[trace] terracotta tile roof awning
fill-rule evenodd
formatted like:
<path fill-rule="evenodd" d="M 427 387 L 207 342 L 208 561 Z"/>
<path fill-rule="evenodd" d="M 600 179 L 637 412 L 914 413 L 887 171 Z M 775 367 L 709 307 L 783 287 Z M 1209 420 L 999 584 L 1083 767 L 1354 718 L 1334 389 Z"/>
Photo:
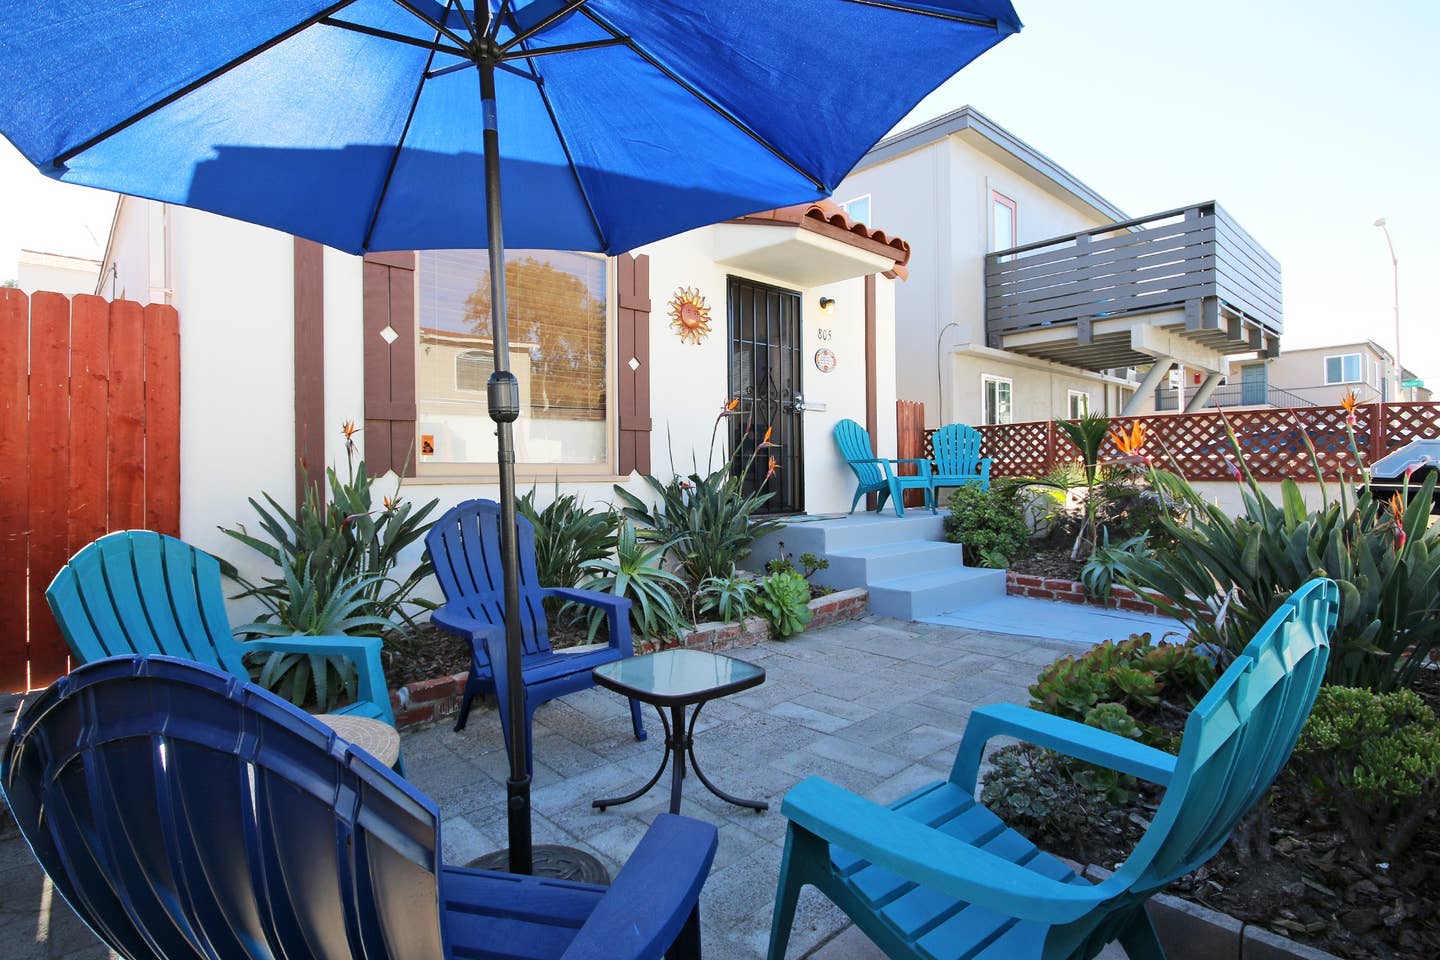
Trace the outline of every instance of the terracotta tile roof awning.
<path fill-rule="evenodd" d="M 828 200 L 823 200 L 758 212 L 737 218 L 730 222 L 745 224 L 772 224 L 799 227 L 890 259 L 894 262 L 893 269 L 883 272 L 886 277 L 904 279 L 908 277 L 907 265 L 911 251 L 910 244 L 902 238 L 888 236 L 883 230 L 874 230 L 846 215 L 839 206 Z"/>

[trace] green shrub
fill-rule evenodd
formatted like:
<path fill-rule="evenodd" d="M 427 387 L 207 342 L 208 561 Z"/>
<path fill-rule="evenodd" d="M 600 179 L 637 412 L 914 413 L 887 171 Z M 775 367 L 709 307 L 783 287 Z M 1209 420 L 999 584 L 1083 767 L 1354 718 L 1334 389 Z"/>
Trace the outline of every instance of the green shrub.
<path fill-rule="evenodd" d="M 1284 480 L 1278 504 L 1261 488 L 1247 468 L 1238 442 L 1226 423 L 1244 508 L 1238 517 L 1209 502 L 1177 474 L 1152 471 L 1154 485 L 1189 507 L 1188 523 L 1163 515 L 1160 521 L 1174 542 L 1158 555 L 1125 558 L 1123 582 L 1158 594 L 1157 606 L 1228 656 L 1238 654 L 1275 610 L 1298 588 L 1318 575 L 1335 579 L 1341 588 L 1339 622 L 1332 636 L 1326 681 L 1337 685 L 1365 687 L 1380 692 L 1409 685 L 1440 638 L 1440 525 L 1430 527 L 1428 513 L 1436 480 L 1432 473 L 1407 502 L 1381 501 L 1366 486 L 1355 496 L 1343 481 L 1334 500 L 1316 469 L 1325 506 L 1309 510 L 1294 480 Z"/>
<path fill-rule="evenodd" d="M 1379 860 L 1397 860 L 1440 800 L 1440 718 L 1411 690 L 1400 690 L 1382 695 L 1363 689 L 1323 686 L 1293 755 L 1290 769 L 1300 782 L 1337 815 L 1349 835 L 1364 851 Z"/>
<path fill-rule="evenodd" d="M 546 586 L 574 587 L 580 580 L 586 562 L 608 557 L 615 547 L 618 518 L 611 510 L 588 510 L 574 494 L 560 493 L 557 481 L 554 499 L 542 509 L 535 508 L 535 488 L 517 499 L 517 512 L 532 523 L 535 533 L 535 555 L 539 582 Z"/>
<path fill-rule="evenodd" d="M 949 513 L 943 522 L 948 541 L 964 544 L 966 563 L 976 564 L 987 551 L 996 551 L 1011 560 L 1021 557 L 1029 549 L 1029 527 L 1014 496 L 1000 491 L 987 492 L 974 485 L 957 488 L 948 500 Z"/>
<path fill-rule="evenodd" d="M 756 594 L 758 589 L 756 581 L 746 576 L 735 575 L 727 578 L 711 577 L 702 582 L 695 594 L 697 610 L 696 617 L 697 621 L 703 614 L 714 613 L 724 623 L 738 622 L 753 614 Z"/>
<path fill-rule="evenodd" d="M 775 633 L 783 638 L 802 632 L 813 616 L 808 606 L 810 595 L 809 585 L 803 576 L 793 570 L 772 573 L 761 579 L 755 599 L 755 607 L 770 624 Z"/>
<path fill-rule="evenodd" d="M 687 586 L 680 577 L 661 567 L 662 556 L 671 544 L 663 543 L 649 546 L 638 540 L 633 524 L 622 520 L 613 558 L 595 559 L 584 562 L 581 567 L 589 575 L 580 587 L 629 599 L 632 603 L 630 612 L 632 632 L 636 638 L 660 641 L 669 635 L 678 640 L 691 625 L 685 616 L 679 598 Z M 584 616 L 587 620 L 589 641 L 593 642 L 606 617 L 604 610 L 572 603 L 565 610 Z"/>

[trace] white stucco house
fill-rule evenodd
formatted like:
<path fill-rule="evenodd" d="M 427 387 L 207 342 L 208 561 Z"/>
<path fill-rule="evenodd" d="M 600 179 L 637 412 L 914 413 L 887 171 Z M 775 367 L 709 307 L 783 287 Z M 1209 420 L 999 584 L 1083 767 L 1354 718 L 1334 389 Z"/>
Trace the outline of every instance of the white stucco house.
<path fill-rule="evenodd" d="M 507 256 L 513 360 L 525 403 L 517 425 L 518 483 L 538 486 L 543 503 L 556 483 L 594 503 L 611 500 L 616 482 L 643 492 L 642 473 L 668 476 L 711 460 L 710 441 L 722 406 L 739 396 L 739 409 L 720 428 L 713 462 L 722 462 L 727 443 L 747 454 L 769 427 L 780 447 L 759 457 L 747 481 L 773 492 L 770 508 L 779 513 L 848 511 L 855 482 L 832 441 L 832 428 L 843 417 L 868 424 L 882 451 L 895 449 L 895 289 L 911 254 L 907 242 L 855 222 L 824 203 L 768 211 L 684 233 L 613 259 L 581 253 L 515 250 Z M 127 197 L 118 206 L 101 273 L 104 296 L 173 304 L 179 313 L 181 352 L 181 536 L 238 562 L 247 559 L 216 528 L 254 520 L 245 499 L 266 490 L 284 505 L 296 501 L 300 477 L 317 480 L 326 465 L 344 464 L 343 421 L 363 422 L 362 445 L 371 472 L 404 475 L 404 496 L 448 506 L 471 497 L 496 497 L 495 448 L 483 388 L 491 369 L 485 251 L 422 251 L 351 256 L 276 231 L 189 209 Z M 778 468 L 767 480 L 771 452 Z"/>
<path fill-rule="evenodd" d="M 841 207 L 863 221 L 881 223 L 913 242 L 913 280 L 896 289 L 897 371 L 901 399 L 924 401 L 927 425 L 1022 422 L 1100 412 L 1151 413 L 1156 388 L 1177 365 L 1201 374 L 1205 396 L 1227 373 L 1230 360 L 1276 353 L 1281 327 L 1279 265 L 1215 203 L 1198 204 L 1134 219 L 1039 151 L 969 106 L 881 140 L 833 193 Z"/>

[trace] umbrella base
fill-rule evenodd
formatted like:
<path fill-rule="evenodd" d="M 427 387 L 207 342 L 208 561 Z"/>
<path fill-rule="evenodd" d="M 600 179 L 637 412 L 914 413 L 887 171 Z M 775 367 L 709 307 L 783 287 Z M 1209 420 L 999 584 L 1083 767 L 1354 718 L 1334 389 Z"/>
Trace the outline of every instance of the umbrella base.
<path fill-rule="evenodd" d="M 576 848 L 552 844 L 538 844 L 533 847 L 533 876 L 606 886 L 611 882 L 608 871 L 598 859 Z M 509 870 L 509 849 L 503 848 L 472 860 L 467 864 L 468 868 L 504 872 Z"/>

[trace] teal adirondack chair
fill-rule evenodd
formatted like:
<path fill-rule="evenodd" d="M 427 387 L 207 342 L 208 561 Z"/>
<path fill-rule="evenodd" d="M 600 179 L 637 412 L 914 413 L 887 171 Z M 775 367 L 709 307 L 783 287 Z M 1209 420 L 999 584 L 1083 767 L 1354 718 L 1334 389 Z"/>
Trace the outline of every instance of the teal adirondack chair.
<path fill-rule="evenodd" d="M 936 513 L 934 489 L 931 483 L 931 462 L 922 458 L 895 460 L 875 457 L 868 432 L 857 421 L 846 419 L 836 424 L 833 434 L 842 455 L 857 479 L 857 487 L 849 512 L 853 513 L 861 498 L 871 492 L 879 493 L 876 512 L 882 511 L 887 498 L 891 499 L 897 516 L 904 517 L 903 491 L 910 489 L 924 490 L 926 507 Z M 919 469 L 917 475 L 909 476 L 899 474 L 891 467 L 903 463 L 915 463 Z"/>
<path fill-rule="evenodd" d="M 981 458 L 982 434 L 974 428 L 963 424 L 949 424 L 937 430 L 932 436 L 934 474 L 931 481 L 935 488 L 975 485 L 988 492 L 990 485 L 991 458 Z"/>
<path fill-rule="evenodd" d="M 380 656 L 382 644 L 379 638 L 299 636 L 258 639 L 242 643 L 235 639 L 226 615 L 219 563 L 214 557 L 178 539 L 150 531 L 136 530 L 111 533 L 82 548 L 56 575 L 45 596 L 75 659 L 81 663 L 124 654 L 161 654 L 196 661 L 247 680 L 250 676 L 242 658 L 245 653 L 274 651 L 347 656 L 357 669 L 357 700 L 335 711 L 394 722 Z"/>
<path fill-rule="evenodd" d="M 789 822 L 774 912 L 769 960 L 783 960 L 801 887 L 812 884 L 845 911 L 890 957 L 935 960 L 1087 960 L 1117 938 L 1132 960 L 1163 960 L 1165 955 L 1144 908 L 1149 895 L 1208 861 L 1226 840 L 1237 822 L 1262 798 L 1292 752 L 1322 680 L 1338 609 L 1338 589 L 1333 581 L 1317 578 L 1300 589 L 1275 613 L 1190 714 L 1177 756 L 1082 724 L 1013 705 L 986 706 L 971 714 L 949 780 L 930 785 L 885 808 L 818 778 L 806 779 L 788 794 L 782 808 Z M 1090 883 L 1007 825 L 973 798 L 983 747 L 994 736 L 1010 736 L 1167 787 L 1153 821 L 1127 860 L 1101 883 Z"/>

